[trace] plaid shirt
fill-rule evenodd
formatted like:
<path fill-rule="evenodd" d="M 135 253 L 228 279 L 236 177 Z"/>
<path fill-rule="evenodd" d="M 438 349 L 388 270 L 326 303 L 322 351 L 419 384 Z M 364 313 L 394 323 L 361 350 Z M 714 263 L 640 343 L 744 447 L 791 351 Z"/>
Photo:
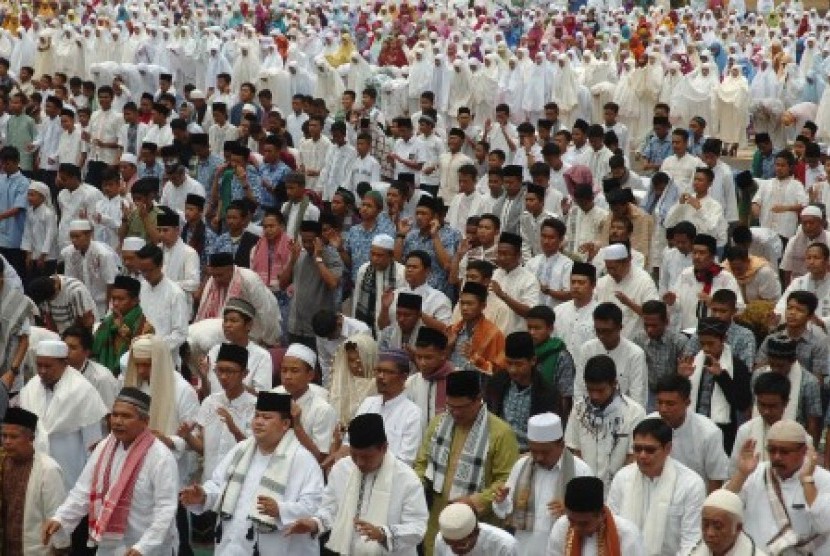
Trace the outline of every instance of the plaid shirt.
<path fill-rule="evenodd" d="M 656 340 L 652 339 L 643 331 L 638 332 L 633 339 L 634 343 L 641 347 L 645 353 L 648 371 L 649 390 L 653 392 L 658 381 L 664 377 L 676 374 L 678 359 L 683 354 L 684 348 L 689 340 L 684 334 L 666 328 L 661 338 Z"/>
<path fill-rule="evenodd" d="M 822 378 L 828 375 L 828 338 L 823 334 L 818 333 L 809 327 L 805 331 L 796 341 L 796 354 L 797 360 L 802 367 L 814 375 L 817 379 Z M 767 345 L 770 336 L 783 333 L 786 334 L 786 330 L 785 329 L 774 332 L 764 340 L 758 351 L 757 358 L 757 362 L 762 365 L 767 365 Z"/>
<path fill-rule="evenodd" d="M 432 264 L 428 280 L 429 285 L 450 296 L 451 288 L 448 279 L 448 271 L 440 265 L 431 235 L 423 235 L 417 228 L 409 232 L 405 238 L 403 247 L 404 259 L 414 250 L 423 250 L 430 255 Z M 461 233 L 445 224 L 438 231 L 440 241 L 450 258 L 455 254 L 461 241 Z"/>
<path fill-rule="evenodd" d="M 522 390 L 519 389 L 515 382 L 511 382 L 504 400 L 503 413 L 503 418 L 512 428 L 516 436 L 518 443 L 520 452 L 527 451 L 528 447 L 527 432 L 527 425 L 530 417 L 531 395 L 531 387 L 527 387 Z"/>

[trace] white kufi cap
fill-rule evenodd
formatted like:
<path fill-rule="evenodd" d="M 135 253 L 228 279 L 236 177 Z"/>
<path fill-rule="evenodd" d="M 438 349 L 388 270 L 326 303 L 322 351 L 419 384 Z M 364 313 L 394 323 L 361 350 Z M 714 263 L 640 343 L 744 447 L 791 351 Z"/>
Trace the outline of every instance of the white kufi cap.
<path fill-rule="evenodd" d="M 712 492 L 704 501 L 703 507 L 717 508 L 728 512 L 743 521 L 743 504 L 741 499 L 737 494 L 725 489 L 719 489 Z"/>
<path fill-rule="evenodd" d="M 477 519 L 473 510 L 469 505 L 462 503 L 453 503 L 444 508 L 439 517 L 439 526 L 442 537 L 447 540 L 452 541 L 457 541 L 466 538 L 474 531 L 477 524 Z"/>
<path fill-rule="evenodd" d="M 70 232 L 75 231 L 92 231 L 92 224 L 88 220 L 84 219 L 80 219 L 71 221 L 69 229 Z"/>
<path fill-rule="evenodd" d="M 62 340 L 42 340 L 37 344 L 36 351 L 36 356 L 56 358 L 66 358 L 68 355 L 68 347 Z"/>
<path fill-rule="evenodd" d="M 310 367 L 315 368 L 317 357 L 313 350 L 302 344 L 295 343 L 290 345 L 285 354 L 285 357 L 295 357 L 307 363 Z"/>
<path fill-rule="evenodd" d="M 550 411 L 532 416 L 528 421 L 527 432 L 527 437 L 529 441 L 538 442 L 553 442 L 561 439 L 563 435 L 562 423 L 560 417 Z"/>
<path fill-rule="evenodd" d="M 802 425 L 794 420 L 782 419 L 771 426 L 767 435 L 767 440 L 786 442 L 805 443 L 807 436 L 806 431 Z"/>
<path fill-rule="evenodd" d="M 394 249 L 394 239 L 387 234 L 377 234 L 373 239 L 371 245 L 377 247 L 390 251 Z"/>
<path fill-rule="evenodd" d="M 823 217 L 821 209 L 817 206 L 813 205 L 809 205 L 802 209 L 800 213 L 800 217 L 816 217 L 821 218 Z"/>
<path fill-rule="evenodd" d="M 608 261 L 623 260 L 628 258 L 629 254 L 627 249 L 625 245 L 617 243 L 618 244 L 612 244 L 607 246 L 602 249 L 603 255 L 603 260 Z"/>
<path fill-rule="evenodd" d="M 122 246 L 122 251 L 136 252 L 146 245 L 145 239 L 135 236 L 129 236 L 124 239 Z"/>

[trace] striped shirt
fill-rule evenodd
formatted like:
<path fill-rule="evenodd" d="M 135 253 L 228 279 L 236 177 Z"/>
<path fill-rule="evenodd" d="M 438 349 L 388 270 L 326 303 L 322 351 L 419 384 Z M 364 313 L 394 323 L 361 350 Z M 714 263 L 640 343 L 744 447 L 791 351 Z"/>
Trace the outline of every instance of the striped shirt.
<path fill-rule="evenodd" d="M 53 325 L 57 332 L 61 333 L 72 325 L 86 313 L 90 311 L 95 314 L 95 304 L 89 291 L 83 283 L 76 279 L 64 276 L 58 276 L 60 283 L 60 288 L 54 299 L 39 304 L 39 309 L 50 329 Z"/>

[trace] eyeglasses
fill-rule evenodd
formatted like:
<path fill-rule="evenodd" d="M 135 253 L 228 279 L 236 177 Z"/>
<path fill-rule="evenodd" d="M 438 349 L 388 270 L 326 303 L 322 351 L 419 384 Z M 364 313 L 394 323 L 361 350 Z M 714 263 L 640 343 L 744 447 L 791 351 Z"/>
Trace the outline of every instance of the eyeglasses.
<path fill-rule="evenodd" d="M 656 453 L 659 446 L 649 445 L 633 444 L 633 453 L 639 453 L 643 452 L 647 454 L 652 455 Z"/>

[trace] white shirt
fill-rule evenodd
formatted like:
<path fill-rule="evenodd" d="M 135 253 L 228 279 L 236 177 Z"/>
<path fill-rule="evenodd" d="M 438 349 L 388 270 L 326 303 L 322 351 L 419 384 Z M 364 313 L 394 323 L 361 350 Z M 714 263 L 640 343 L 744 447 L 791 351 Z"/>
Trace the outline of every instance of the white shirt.
<path fill-rule="evenodd" d="M 68 163 L 80 166 L 81 156 L 86 150 L 86 145 L 81 139 L 81 128 L 75 127 L 70 133 L 62 129 L 58 141 L 57 160 L 58 164 Z"/>
<path fill-rule="evenodd" d="M 325 454 L 329 453 L 335 426 L 337 422 L 337 414 L 333 407 L 319 394 L 314 389 L 310 388 L 295 401 L 301 407 L 301 422 L 303 428 L 320 452 Z M 272 391 L 283 394 L 288 393 L 281 384 Z"/>
<path fill-rule="evenodd" d="M 82 182 L 74 192 L 64 188 L 59 193 L 57 199 L 61 216 L 57 235 L 58 248 L 62 249 L 70 244 L 69 233 L 69 228 L 71 221 L 79 219 L 88 219 L 92 223 L 92 216 L 95 212 L 97 202 L 105 198 L 99 189 Z"/>
<path fill-rule="evenodd" d="M 192 294 L 196 292 L 201 284 L 200 279 L 200 260 L 199 255 L 193 248 L 186 244 L 179 238 L 172 248 L 168 248 L 162 245 L 163 257 L 163 272 L 166 277 L 176 283 L 186 294 L 189 307 L 192 303 Z"/>
<path fill-rule="evenodd" d="M 438 176 L 440 183 L 438 194 L 445 202 L 450 201 L 454 201 L 459 191 L 458 182 L 458 169 L 462 166 L 468 164 L 473 164 L 473 160 L 461 152 L 457 153 L 445 152 L 439 156 L 437 162 L 439 169 L 432 174 Z M 469 215 L 474 215 L 474 212 Z"/>
<path fill-rule="evenodd" d="M 718 248 L 727 244 L 727 231 L 728 225 L 724 215 L 723 206 L 710 196 L 699 199 L 701 207 L 697 209 L 688 203 L 679 203 L 669 210 L 664 223 L 664 228 L 670 228 L 683 221 L 690 222 L 695 226 L 697 233 L 711 235 L 716 239 Z"/>
<path fill-rule="evenodd" d="M 163 339 L 170 349 L 175 362 L 179 362 L 178 351 L 180 346 L 187 340 L 188 332 L 189 312 L 185 293 L 180 287 L 164 275 L 155 287 L 145 280 L 141 280 L 140 303 L 143 314 L 153 327 L 155 335 Z"/>
<path fill-rule="evenodd" d="M 96 362 L 91 360 L 87 360 L 78 370 L 89 383 L 93 385 L 100 396 L 106 408 L 112 408 L 116 397 L 120 389 L 119 382 L 110 370 Z"/>
<path fill-rule="evenodd" d="M 593 312 L 597 304 L 594 300 L 581 307 L 577 307 L 572 299 L 554 306 L 555 320 L 554 334 L 563 340 L 574 358 L 574 362 L 577 368 L 581 365 L 579 358 L 581 354 L 581 346 L 590 340 L 596 338 L 593 319 Z"/>
<path fill-rule="evenodd" d="M 21 245 L 21 250 L 30 252 L 33 260 L 39 258 L 41 254 L 46 254 L 48 260 L 56 260 L 59 253 L 57 246 L 57 219 L 54 209 L 44 202 L 35 209 L 30 205 L 27 212 L 24 230 Z"/>
<path fill-rule="evenodd" d="M 490 151 L 498 149 L 503 151 L 506 156 L 505 164 L 511 164 L 518 145 L 518 133 L 515 125 L 509 123 L 502 125 L 494 121 L 492 127 L 488 135 L 487 139 L 490 144 Z M 506 138 L 509 137 L 515 148 L 511 149 Z"/>
<path fill-rule="evenodd" d="M 144 137 L 144 142 L 157 144 L 158 150 L 165 146 L 172 145 L 174 138 L 172 131 L 168 123 L 160 127 L 158 124 L 150 123 Z"/>
<path fill-rule="evenodd" d="M 478 216 L 482 214 L 482 210 L 486 197 L 474 191 L 470 194 L 459 193 L 457 190 L 447 196 L 438 195 L 444 199 L 451 199 L 445 221 L 446 224 L 464 234 L 466 227 L 467 219 L 472 216 Z M 442 180 L 442 188 L 444 183 Z"/>
<path fill-rule="evenodd" d="M 693 266 L 683 270 L 669 291 L 676 295 L 676 301 L 670 308 L 672 315 L 672 324 L 679 330 L 697 327 L 698 320 L 697 311 L 699 301 L 698 294 L 703 291 L 703 284 L 695 278 Z M 742 293 L 733 275 L 724 269 L 713 280 L 710 295 L 719 290 L 724 289 L 731 290 L 736 293 L 738 310 L 742 311 L 745 306 Z"/>
<path fill-rule="evenodd" d="M 620 554 L 631 556 L 645 554 L 641 533 L 632 522 L 617 515 L 613 515 L 620 544 Z M 550 535 L 545 556 L 568 556 L 565 551 L 567 544 L 567 536 L 570 526 L 567 516 L 562 516 L 553 524 Z M 597 535 L 592 535 L 583 539 L 581 552 L 582 556 L 595 556 L 599 555 L 597 546 L 598 540 Z"/>
<path fill-rule="evenodd" d="M 723 216 L 727 222 L 736 222 L 738 218 L 737 198 L 732 168 L 720 159 L 717 164 L 712 168 L 715 178 L 709 190 L 708 195 L 717 201 L 723 208 Z"/>
<path fill-rule="evenodd" d="M 589 149 L 586 156 L 587 160 L 587 165 L 592 172 L 593 182 L 595 189 L 601 189 L 603 178 L 609 174 L 611 169 L 609 162 L 614 153 L 604 145 L 600 150 Z"/>
<path fill-rule="evenodd" d="M 397 303 L 397 297 L 399 293 L 409 293 L 422 296 L 422 313 L 432 317 L 448 325 L 452 323 L 452 307 L 449 298 L 442 292 L 434 288 L 428 284 L 425 283 L 413 289 L 409 284 L 405 284 L 395 290 L 395 297 L 389 309 L 389 321 L 394 323 Z"/>
<path fill-rule="evenodd" d="M 144 123 L 138 122 L 136 125 L 135 152 L 129 151 L 129 132 L 130 124 L 124 123 L 121 126 L 119 130 L 118 141 L 119 146 L 125 154 L 128 152 L 137 156 L 140 154 L 141 147 L 147 132 L 148 126 Z"/>
<path fill-rule="evenodd" d="M 545 286 L 550 289 L 556 291 L 569 291 L 571 270 L 573 266 L 573 260 L 557 252 L 550 256 L 540 253 L 532 258 L 525 264 L 525 268 L 536 276 L 540 286 Z M 554 308 L 562 303 L 551 296 L 542 294 L 540 290 L 540 302 L 549 307 Z"/>
<path fill-rule="evenodd" d="M 621 337 L 620 342 L 614 349 L 608 351 L 599 339 L 593 339 L 581 346 L 580 365 L 575 376 L 574 399 L 586 396 L 587 392 L 584 380 L 584 365 L 593 355 L 607 355 L 613 360 L 616 366 L 618 386 L 621 393 L 630 397 L 640 405 L 645 407 L 647 400 L 647 367 L 645 355 L 642 349 L 627 338 Z"/>
<path fill-rule="evenodd" d="M 626 459 L 632 452 L 632 431 L 646 415 L 642 406 L 629 397 L 617 394 L 602 411 L 590 406 L 586 398 L 576 399 L 567 422 L 564 439 L 568 448 L 578 452 L 583 460 L 604 483 L 606 494 L 614 476 L 625 464 Z"/>
<path fill-rule="evenodd" d="M 478 523 L 479 531 L 475 546 L 468 552 L 465 552 L 466 556 L 519 556 L 519 546 L 515 538 L 504 530 L 498 527 L 481 522 Z M 440 531 L 436 535 L 433 556 L 454 556 L 455 553 L 450 549 L 444 541 Z"/>
<path fill-rule="evenodd" d="M 245 391 L 233 400 L 229 400 L 225 392 L 220 390 L 204 399 L 194 421 L 201 427 L 201 435 L 204 440 L 204 455 L 202 481 L 209 481 L 215 469 L 224 458 L 237 444 L 237 440 L 231 433 L 226 423 L 220 417 L 217 410 L 224 407 L 231 416 L 238 429 L 247 436 L 251 436 L 251 424 L 255 411 L 256 397 L 249 392 Z"/>
<path fill-rule="evenodd" d="M 399 459 L 406 464 L 411 466 L 414 462 L 422 440 L 421 415 L 421 409 L 403 393 L 384 403 L 382 395 L 375 395 L 365 398 L 356 411 L 355 416 L 370 413 L 376 413 L 382 416 L 390 451 Z"/>
<path fill-rule="evenodd" d="M 347 142 L 340 146 L 332 143 L 327 152 L 318 183 L 324 201 L 330 201 L 338 187 L 348 184 L 352 176 L 352 168 L 358 158 L 356 149 Z"/>
<path fill-rule="evenodd" d="M 729 479 L 729 461 L 723 446 L 723 434 L 720 428 L 706 416 L 696 413 L 691 409 L 687 408 L 685 421 L 678 427 L 673 429 L 672 446 L 671 456 L 675 459 L 697 473 L 705 481 L 725 481 Z M 660 414 L 656 412 L 647 416 L 660 418 Z"/>
<path fill-rule="evenodd" d="M 114 556 L 125 553 L 129 548 L 134 548 L 144 556 L 166 556 L 178 542 L 175 518 L 178 504 L 178 481 L 176 463 L 172 452 L 156 438 L 148 451 L 138 474 L 127 519 L 127 524 L 122 541 L 103 540 L 96 553 L 103 556 Z M 104 457 L 103 450 L 107 443 L 103 441 L 98 444 L 74 487 L 54 516 L 66 531 L 72 531 L 88 513 L 90 492 L 94 469 L 100 459 Z M 129 453 L 119 442 L 110 473 L 110 485 L 117 481 Z"/>
<path fill-rule="evenodd" d="M 94 239 L 106 244 L 114 250 L 120 249 L 120 243 L 119 232 L 122 222 L 122 204 L 128 203 L 127 199 L 118 194 L 110 198 L 104 197 L 96 203 L 94 218 L 101 221 L 95 226 L 94 233 Z"/>
<path fill-rule="evenodd" d="M 607 302 L 612 302 L 618 305 L 623 313 L 623 335 L 627 338 L 632 338 L 635 332 L 641 328 L 641 318 L 630 308 L 622 304 L 615 296 L 615 292 L 620 291 L 629 297 L 635 304 L 642 305 L 645 301 L 658 299 L 657 289 L 651 276 L 644 270 L 631 265 L 630 270 L 626 276 L 618 283 L 609 275 L 604 276 L 598 280 L 595 290 L 595 297 L 598 303 Z"/>
<path fill-rule="evenodd" d="M 695 472 L 671 458 L 667 458 L 666 465 L 673 463 L 676 468 L 676 480 L 668 509 L 661 554 L 685 556 L 696 546 L 701 537 L 701 512 L 706 493 L 705 484 Z M 636 463 L 631 463 L 619 471 L 613 479 L 607 498 L 607 505 L 613 513 L 632 519 L 623 513 L 625 497 L 630 496 L 631 485 L 639 478 L 640 472 Z M 656 480 L 645 479 L 647 487 L 643 489 L 643 520 L 655 519 L 653 512 L 649 512 L 652 496 L 657 492 Z M 745 515 L 744 525 L 749 522 Z M 644 525 L 635 523 L 639 528 Z"/>
<path fill-rule="evenodd" d="M 692 185 L 695 173 L 697 168 L 705 166 L 703 162 L 698 158 L 688 153 L 687 153 L 680 159 L 676 154 L 672 154 L 663 161 L 661 165 L 660 170 L 668 175 L 677 186 L 679 194 L 688 193 L 692 193 Z"/>
<path fill-rule="evenodd" d="M 407 378 L 405 386 L 405 395 L 420 409 L 420 427 L 421 435 L 426 430 L 429 423 L 439 412 L 436 409 L 437 386 L 436 382 L 425 379 L 421 372 L 414 372 Z"/>
<path fill-rule="evenodd" d="M 414 556 L 418 553 L 416 547 L 423 539 L 429 517 L 422 483 L 410 466 L 396 459 L 392 459 L 396 465 L 392 471 L 391 488 L 385 522 L 372 524 L 383 528 L 390 543 L 389 550 L 382 550 L 382 553 L 396 556 Z M 339 508 L 343 505 L 346 495 L 346 490 L 351 474 L 358 471 L 351 457 L 344 457 L 336 462 L 330 472 L 327 485 L 323 492 L 322 501 L 317 510 L 315 517 L 321 532 L 330 530 L 335 523 Z M 377 472 L 363 475 L 364 494 L 355 513 L 355 517 L 365 519 L 373 499 L 372 494 L 377 476 Z M 363 552 L 351 552 L 356 555 Z"/>
<path fill-rule="evenodd" d="M 345 184 L 350 191 L 354 192 L 358 184 L 362 182 L 373 183 L 381 181 L 381 169 L 380 164 L 374 156 L 368 154 L 364 157 L 357 156 L 351 165 L 348 179 Z"/>
<path fill-rule="evenodd" d="M 413 136 L 407 141 L 399 137 L 395 142 L 393 149 L 394 154 L 412 163 L 424 163 L 427 158 L 426 149 L 419 137 Z M 394 176 L 396 180 L 400 173 L 413 173 L 415 176 L 415 182 L 416 186 L 420 184 L 421 172 L 408 167 L 396 160 L 394 163 Z"/>
<path fill-rule="evenodd" d="M 62 130 L 59 116 L 50 119 L 45 113 L 39 130 L 38 135 L 34 143 L 39 146 L 40 154 L 40 165 L 42 170 L 55 171 L 58 167 L 58 150 L 60 137 Z"/>
<path fill-rule="evenodd" d="M 585 257 L 577 251 L 581 245 L 588 243 L 597 243 L 600 237 L 600 233 L 604 222 L 608 214 L 607 210 L 594 205 L 590 211 L 586 213 L 576 206 L 570 210 L 567 219 L 566 250 L 577 255 L 580 261 L 584 261 Z"/>
<path fill-rule="evenodd" d="M 556 518 L 552 516 L 547 505 L 554 499 L 559 483 L 562 472 L 562 456 L 550 470 L 540 465 L 536 465 L 533 471 L 533 499 L 535 503 L 533 510 L 534 520 L 532 527 L 529 531 L 516 531 L 516 538 L 520 547 L 527 550 L 534 546 L 534 534 L 543 533 L 545 541 Z M 524 465 L 533 465 L 533 461 L 528 461 L 529 455 L 523 455 L 515 462 L 505 485 L 510 489 L 507 496 L 501 503 L 493 501 L 493 513 L 502 520 L 514 512 L 514 497 L 517 493 L 517 484 Z M 579 458 L 574 455 L 574 477 L 592 476 L 593 474 L 589 466 Z M 560 494 L 564 499 L 564 491 Z M 527 554 L 533 554 L 532 549 Z"/>
<path fill-rule="evenodd" d="M 92 114 L 89 123 L 90 142 L 89 153 L 89 160 L 103 162 L 109 165 L 117 164 L 118 147 L 96 147 L 93 142 L 98 139 L 107 144 L 113 144 L 117 143 L 118 138 L 123 119 L 121 114 L 112 109 L 106 111 L 99 109 Z M 170 143 L 158 144 L 159 148 L 167 144 L 172 143 L 172 132 L 170 132 Z"/>
<path fill-rule="evenodd" d="M 236 127 L 226 121 L 225 125 L 221 126 L 216 123 L 210 126 L 208 133 L 209 137 L 209 142 L 211 153 L 221 157 L 223 157 L 224 149 L 224 143 L 228 141 L 235 141 L 238 137 L 238 132 Z"/>
<path fill-rule="evenodd" d="M 244 385 L 252 388 L 256 391 L 270 391 L 273 387 L 273 361 L 269 352 L 250 340 L 246 347 L 248 352 L 247 375 L 243 381 Z M 212 393 L 219 393 L 223 390 L 214 369 L 220 346 L 216 345 L 209 349 L 207 356 L 209 367 L 208 379 L 210 383 L 210 389 Z"/>
<path fill-rule="evenodd" d="M 660 295 L 666 293 L 675 282 L 683 270 L 692 266 L 692 261 L 691 252 L 684 255 L 676 248 L 669 248 L 664 251 L 661 264 L 659 278 L 659 291 Z"/>
<path fill-rule="evenodd" d="M 814 280 L 812 274 L 808 273 L 793 279 L 776 304 L 774 308 L 775 315 L 783 316 L 786 309 L 787 300 L 789 296 L 793 291 L 804 290 L 814 293 L 819 301 L 816 311 L 816 315 L 822 318 L 830 317 L 830 274 L 826 274 L 822 280 Z"/>
<path fill-rule="evenodd" d="M 177 212 L 180 216 L 184 216 L 186 197 L 191 194 L 195 194 L 205 198 L 206 194 L 204 186 L 199 182 L 185 173 L 185 178 L 183 183 L 179 185 L 175 185 L 172 181 L 168 180 L 163 187 L 159 203 Z"/>
<path fill-rule="evenodd" d="M 818 491 L 818 496 L 811 506 L 807 505 L 797 472 L 787 479 L 779 481 L 782 496 L 793 530 L 801 539 L 816 534 L 828 535 L 830 530 L 830 472 L 821 467 L 817 467 L 814 472 L 815 487 Z M 777 534 L 779 527 L 773 516 L 767 492 L 765 473 L 769 462 L 764 462 L 759 464 L 743 485 L 740 495 L 744 505 L 744 531 L 762 548 Z M 830 543 L 826 540 L 811 553 L 815 556 L 830 556 Z"/>
<path fill-rule="evenodd" d="M 790 238 L 795 234 L 799 221 L 799 211 L 790 211 L 778 213 L 771 212 L 774 205 L 797 205 L 806 206 L 810 201 L 803 185 L 793 177 L 782 181 L 775 178 L 768 180 L 756 180 L 758 190 L 751 202 L 760 206 L 759 222 L 761 227 L 769 228 L 777 231 L 783 237 Z"/>
<path fill-rule="evenodd" d="M 533 273 L 521 266 L 519 266 L 508 272 L 501 268 L 496 269 L 491 280 L 499 283 L 504 293 L 511 298 L 531 308 L 540 303 L 541 294 L 538 279 Z M 512 317 L 510 327 L 502 332 L 506 335 L 518 331 L 523 331 L 527 329 L 526 320 L 515 311 L 511 311 Z"/>
<path fill-rule="evenodd" d="M 328 151 L 334 147 L 333 143 L 325 136 L 321 136 L 318 140 L 309 139 L 305 139 L 300 142 L 298 150 L 299 154 L 297 161 L 298 166 L 305 171 L 313 170 L 322 172 L 328 156 Z M 306 175 L 306 188 L 322 193 L 318 184 L 321 176 L 310 176 Z"/>
<path fill-rule="evenodd" d="M 543 208 L 538 215 L 534 216 L 530 211 L 524 210 L 520 216 L 519 221 L 519 232 L 522 238 L 522 258 L 523 264 L 526 264 L 531 258 L 542 253 L 540 236 L 542 223 L 549 218 L 558 219 L 558 213 L 549 212 Z"/>
<path fill-rule="evenodd" d="M 302 130 L 302 126 L 309 118 L 309 116 L 303 112 L 297 114 L 292 111 L 286 118 L 286 129 L 291 136 L 294 147 L 298 147 L 303 140 L 304 136 Z"/>
<path fill-rule="evenodd" d="M 439 168 L 439 160 L 444 150 L 445 143 L 435 132 L 427 136 L 419 133 L 418 137 L 424 157 L 423 161 L 424 165 L 420 174 L 420 184 L 438 185 L 444 174 Z M 455 179 L 455 191 L 457 191 L 457 171 L 454 176 L 448 176 L 449 180 Z M 452 183 L 444 183 L 444 187 L 452 190 Z M 428 174 L 424 170 L 432 170 Z M 445 201 L 450 197 L 442 197 Z"/>
<path fill-rule="evenodd" d="M 222 539 L 215 552 L 224 556 L 249 556 L 253 553 L 254 543 L 258 541 L 260 554 L 287 554 L 302 556 L 319 555 L 319 541 L 309 535 L 285 535 L 283 530 L 291 523 L 313 514 L 320 502 L 324 484 L 322 472 L 315 458 L 300 445 L 291 460 L 285 492 L 277 497 L 276 501 L 279 507 L 279 517 L 277 521 L 277 531 L 268 533 L 260 532 L 252 540 L 246 539 L 251 522 L 247 517 L 255 508 L 262 478 L 271 464 L 272 454 L 263 454 L 257 447 L 240 490 L 236 507 L 230 519 L 223 522 Z M 191 507 L 192 511 L 201 513 L 218 503 L 226 486 L 227 469 L 237 451 L 248 444 L 237 444 L 222 460 L 214 471 L 211 479 L 203 484 L 207 501 L 200 507 Z"/>
<path fill-rule="evenodd" d="M 79 280 L 85 284 L 96 303 L 98 315 L 106 315 L 108 311 L 107 294 L 107 288 L 113 284 L 119 268 L 118 256 L 108 245 L 93 240 L 84 254 L 71 245 L 66 247 L 60 252 L 65 266 L 64 275 Z"/>

